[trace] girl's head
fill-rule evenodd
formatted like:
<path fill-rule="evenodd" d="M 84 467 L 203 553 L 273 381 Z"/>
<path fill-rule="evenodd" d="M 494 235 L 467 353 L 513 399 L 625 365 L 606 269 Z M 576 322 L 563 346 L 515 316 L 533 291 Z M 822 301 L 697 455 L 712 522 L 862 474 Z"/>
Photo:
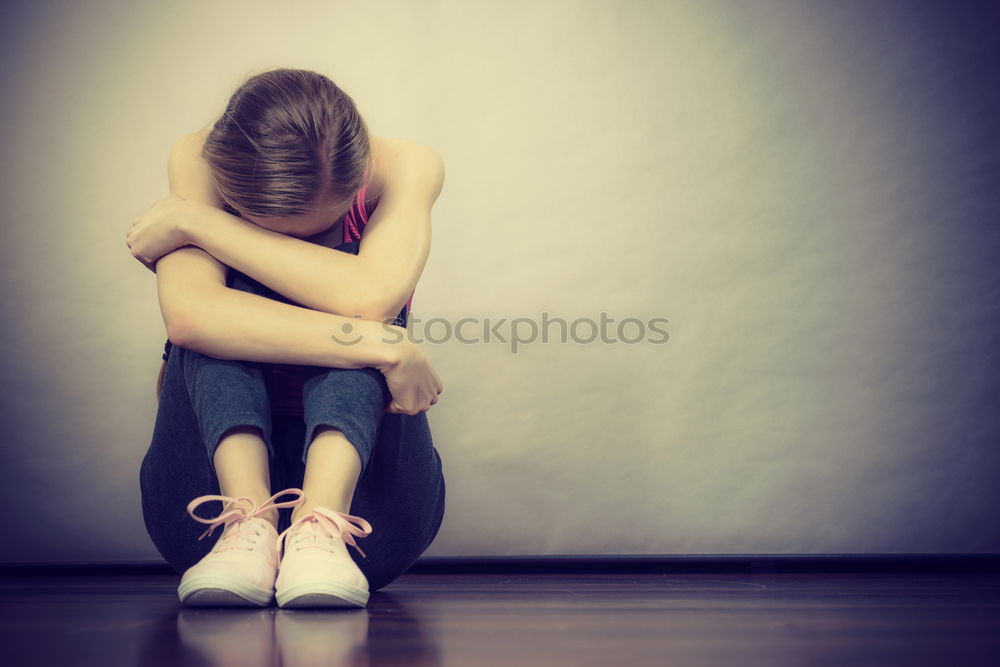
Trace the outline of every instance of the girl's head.
<path fill-rule="evenodd" d="M 367 125 L 357 109 L 351 97 L 325 76 L 308 70 L 278 68 L 252 76 L 242 84 L 230 98 L 224 112 L 207 135 L 202 152 L 213 174 L 216 188 L 227 210 L 265 228 L 294 236 L 309 236 L 321 231 L 348 212 L 354 197 L 372 173 L 372 153 Z"/>

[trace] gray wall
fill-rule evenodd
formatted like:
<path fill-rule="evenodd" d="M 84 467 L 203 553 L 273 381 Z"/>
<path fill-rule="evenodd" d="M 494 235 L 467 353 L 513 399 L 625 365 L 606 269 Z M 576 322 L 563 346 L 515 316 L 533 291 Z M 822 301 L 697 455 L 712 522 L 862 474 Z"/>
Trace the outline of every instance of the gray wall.
<path fill-rule="evenodd" d="M 667 318 L 667 343 L 527 342 L 515 352 L 502 342 L 424 344 L 447 388 L 429 416 L 449 486 L 446 522 L 427 556 L 481 555 L 989 552 L 1000 550 L 997 390 L 998 174 L 997 10 L 982 3 L 796 2 L 240 2 L 79 2 L 6 4 L 2 31 L 2 289 L 3 561 L 157 560 L 139 515 L 138 465 L 148 445 L 156 408 L 153 391 L 165 335 L 152 274 L 132 258 L 123 240 L 131 220 L 167 193 L 165 155 L 177 136 L 212 123 L 236 85 L 251 73 L 278 65 L 320 70 L 352 94 L 376 135 L 405 137 L 434 146 L 446 160 L 446 184 L 434 211 L 433 251 L 414 300 L 415 318 L 591 318 Z"/>

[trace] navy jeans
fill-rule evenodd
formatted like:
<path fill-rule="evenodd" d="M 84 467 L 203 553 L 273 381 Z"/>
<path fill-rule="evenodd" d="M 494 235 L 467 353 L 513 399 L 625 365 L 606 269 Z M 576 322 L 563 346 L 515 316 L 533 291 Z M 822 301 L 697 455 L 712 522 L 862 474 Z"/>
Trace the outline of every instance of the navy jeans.
<path fill-rule="evenodd" d="M 267 363 L 217 359 L 176 345 L 168 345 L 167 365 L 150 446 L 139 468 L 142 510 L 148 534 L 163 558 L 180 574 L 209 552 L 222 531 L 198 541 L 204 526 L 190 518 L 185 507 L 195 497 L 220 492 L 212 461 L 221 436 L 235 426 L 257 426 L 267 446 L 272 492 L 302 486 L 307 450 L 317 425 L 336 426 L 357 449 L 363 466 L 348 513 L 367 519 L 374 531 L 359 542 L 367 557 L 347 549 L 375 592 L 403 574 L 432 543 L 444 519 L 445 487 L 441 458 L 434 447 L 425 412 L 414 416 L 384 412 L 391 398 L 383 374 L 375 368 L 345 369 L 307 366 L 303 392 L 303 417 L 272 415 L 268 398 L 271 368 Z M 229 269 L 227 283 L 230 287 L 291 303 L 288 299 L 234 269 Z M 201 516 L 215 516 L 223 505 L 216 500 L 197 510 Z M 281 509 L 278 531 L 290 524 L 290 509 Z M 357 254 L 357 240 L 336 249 Z M 395 323 L 405 326 L 407 314 L 405 306 Z"/>

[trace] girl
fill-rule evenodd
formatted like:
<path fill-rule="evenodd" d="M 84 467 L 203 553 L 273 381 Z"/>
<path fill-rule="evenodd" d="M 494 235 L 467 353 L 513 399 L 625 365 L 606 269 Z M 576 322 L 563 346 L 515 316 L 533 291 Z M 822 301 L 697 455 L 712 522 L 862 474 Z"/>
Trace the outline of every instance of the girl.
<path fill-rule="evenodd" d="M 369 594 L 403 574 L 433 541 L 444 518 L 445 486 L 440 456 L 434 447 L 425 414 L 444 388 L 423 352 L 404 335 L 413 292 L 430 250 L 430 210 L 443 185 L 443 164 L 435 150 L 409 141 L 372 136 L 350 97 L 327 77 L 311 71 L 279 68 L 252 76 L 238 88 L 211 129 L 185 136 L 172 148 L 168 163 L 171 194 L 133 222 L 126 241 L 133 255 L 156 273 L 159 300 L 168 335 L 157 385 L 158 410 L 152 440 L 140 468 L 142 509 L 148 534 L 166 561 L 183 575 L 178 593 L 182 603 L 192 605 L 268 605 L 274 596 L 280 606 L 366 606 Z M 195 512 L 204 503 L 221 503 L 222 511 L 208 519 Z M 216 542 L 201 540 L 222 526 Z M 193 520 L 209 526 L 200 536 Z M 365 553 L 353 538 L 367 538 Z M 272 484 L 285 490 L 271 496 Z"/>

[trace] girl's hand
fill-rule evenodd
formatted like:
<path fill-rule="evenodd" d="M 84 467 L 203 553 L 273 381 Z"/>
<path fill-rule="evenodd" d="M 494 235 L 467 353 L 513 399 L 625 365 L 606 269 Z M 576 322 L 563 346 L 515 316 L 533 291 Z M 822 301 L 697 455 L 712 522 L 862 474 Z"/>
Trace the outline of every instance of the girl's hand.
<path fill-rule="evenodd" d="M 424 352 L 415 344 L 405 341 L 391 344 L 397 346 L 399 351 L 394 362 L 378 369 L 384 374 L 393 399 L 387 409 L 389 413 L 415 415 L 425 411 L 438 402 L 437 396 L 443 391 L 443 385 L 437 374 L 431 366 Z"/>
<path fill-rule="evenodd" d="M 190 243 L 186 230 L 193 224 L 197 224 L 196 219 L 201 219 L 215 208 L 197 201 L 184 199 L 174 194 L 170 195 L 154 203 L 146 213 L 132 221 L 131 229 L 126 233 L 127 243 L 134 257 L 155 273 L 155 263 L 162 256 Z"/>

